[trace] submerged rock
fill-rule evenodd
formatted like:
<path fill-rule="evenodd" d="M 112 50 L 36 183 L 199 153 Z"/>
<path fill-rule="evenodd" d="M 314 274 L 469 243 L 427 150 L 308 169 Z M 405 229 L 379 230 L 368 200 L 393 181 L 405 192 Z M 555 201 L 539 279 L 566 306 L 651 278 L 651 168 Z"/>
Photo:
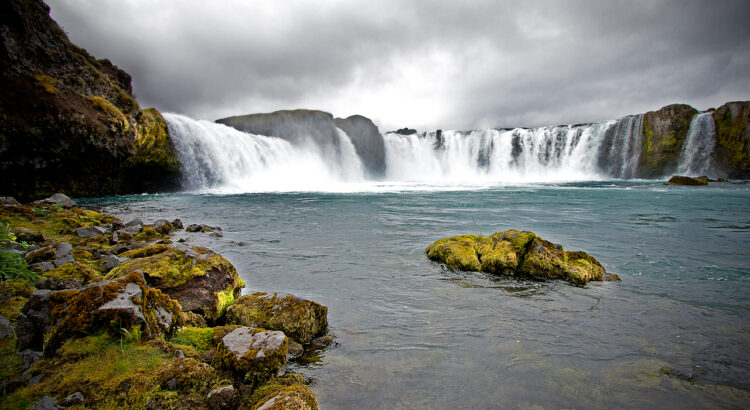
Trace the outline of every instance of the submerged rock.
<path fill-rule="evenodd" d="M 183 310 L 202 314 L 209 320 L 214 321 L 222 317 L 227 307 L 235 300 L 244 284 L 233 265 L 222 256 L 206 248 L 181 246 L 175 247 L 158 244 L 121 254 L 121 256 L 129 257 L 134 259 L 123 262 L 108 273 L 106 279 L 122 277 L 136 271 L 142 272 L 149 285 L 163 291 L 172 298 L 179 302 Z"/>
<path fill-rule="evenodd" d="M 687 176 L 683 176 L 675 175 L 670 178 L 668 182 L 665 183 L 665 185 L 674 185 L 695 186 L 703 186 L 708 185 L 708 179 L 691 177 Z"/>
<path fill-rule="evenodd" d="M 526 231 L 509 230 L 496 233 L 489 237 L 474 235 L 456 236 L 439 240 L 427 247 L 425 251 L 429 259 L 446 264 L 451 269 L 469 271 L 480 271 L 511 276 L 523 276 L 538 279 L 564 279 L 576 284 L 584 284 L 590 281 L 619 280 L 616 274 L 607 273 L 602 265 L 593 257 L 584 252 L 566 252 L 561 245 L 552 243 Z"/>
<path fill-rule="evenodd" d="M 308 343 L 316 337 L 325 334 L 328 328 L 327 319 L 327 307 L 313 301 L 302 299 L 292 295 L 276 293 L 257 292 L 253 294 L 239 297 L 232 305 L 227 308 L 226 320 L 227 324 L 236 324 L 245 326 L 284 331 L 287 336 L 302 344 Z"/>

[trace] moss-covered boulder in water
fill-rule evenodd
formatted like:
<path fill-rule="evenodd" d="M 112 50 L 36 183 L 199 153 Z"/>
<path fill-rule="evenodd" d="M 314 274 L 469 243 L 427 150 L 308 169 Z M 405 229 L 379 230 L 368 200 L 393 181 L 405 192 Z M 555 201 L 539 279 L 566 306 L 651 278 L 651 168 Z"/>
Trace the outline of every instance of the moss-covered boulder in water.
<path fill-rule="evenodd" d="M 428 257 L 432 260 L 442 262 L 452 269 L 470 271 L 480 271 L 481 267 L 476 248 L 477 242 L 483 238 L 477 235 L 462 235 L 439 240 L 427 247 L 426 252 Z"/>
<path fill-rule="evenodd" d="M 282 331 L 267 331 L 263 329 L 252 329 L 248 327 L 239 327 L 223 337 L 217 347 L 215 359 L 223 368 L 231 371 L 245 383 L 256 387 L 278 375 L 282 367 L 286 363 L 287 347 L 287 339 Z"/>
<path fill-rule="evenodd" d="M 716 136 L 717 140 L 712 162 L 717 169 L 724 171 L 729 178 L 740 178 L 745 179 L 750 178 L 750 101 L 740 101 L 738 102 L 729 102 L 716 109 L 713 114 L 716 127 Z"/>
<path fill-rule="evenodd" d="M 456 236 L 439 240 L 426 248 L 426 253 L 431 260 L 445 263 L 448 268 L 457 270 L 476 271 L 513 276 L 522 276 L 537 279 L 564 279 L 576 284 L 584 284 L 590 281 L 619 280 L 616 274 L 607 273 L 602 265 L 593 257 L 584 252 L 566 252 L 561 245 L 552 243 L 536 236 L 533 232 L 510 230 L 496 233 L 489 237 L 473 235 Z"/>
<path fill-rule="evenodd" d="M 698 114 L 697 110 L 689 105 L 679 104 L 674 104 L 646 113 L 643 117 L 641 147 L 636 174 L 640 178 L 652 178 L 661 176 L 672 172 L 677 168 L 683 144 L 687 136 L 691 121 L 694 115 Z"/>
<path fill-rule="evenodd" d="M 266 383 L 255 390 L 250 400 L 249 408 L 254 410 L 258 409 L 269 410 L 282 410 L 287 409 L 310 410 L 315 410 L 319 408 L 318 402 L 310 388 L 305 384 L 305 380 L 301 375 L 293 373 L 288 373 L 283 376 L 275 378 Z"/>
<path fill-rule="evenodd" d="M 708 185 L 708 179 L 696 178 L 687 176 L 673 175 L 664 185 L 673 185 L 696 186 L 703 186 Z"/>
<path fill-rule="evenodd" d="M 127 254 L 136 258 L 124 262 L 109 272 L 105 278 L 110 279 L 120 277 L 136 271 L 142 272 L 150 286 L 160 289 L 171 297 L 179 302 L 183 310 L 202 314 L 212 322 L 222 317 L 227 307 L 231 304 L 245 285 L 232 264 L 220 255 L 206 248 L 184 246 L 168 247 L 158 244 Z M 151 255 L 151 251 L 159 252 Z"/>
<path fill-rule="evenodd" d="M 282 331 L 289 337 L 302 344 L 308 343 L 316 337 L 325 334 L 328 328 L 327 319 L 327 307 L 315 302 L 299 298 L 288 294 L 258 292 L 251 295 L 241 296 L 227 309 L 226 318 L 226 323 Z"/>
<path fill-rule="evenodd" d="M 55 291 L 41 290 L 34 292 L 18 317 L 17 326 L 18 343 L 21 348 L 43 349 L 47 355 L 54 354 L 58 347 L 68 338 L 108 328 L 111 322 L 117 323 L 117 328 L 129 328 L 138 325 L 145 339 L 155 338 L 171 332 L 179 325 L 180 312 L 179 305 L 157 289 L 150 288 L 140 273 L 133 273 L 117 280 L 98 282 L 80 289 Z"/>

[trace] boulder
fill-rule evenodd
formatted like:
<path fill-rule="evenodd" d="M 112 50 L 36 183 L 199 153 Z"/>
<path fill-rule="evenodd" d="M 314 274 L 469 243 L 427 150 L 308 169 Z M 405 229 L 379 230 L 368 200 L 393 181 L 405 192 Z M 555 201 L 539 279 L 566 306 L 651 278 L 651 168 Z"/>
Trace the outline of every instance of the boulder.
<path fill-rule="evenodd" d="M 69 395 L 58 404 L 64 407 L 69 407 L 77 404 L 81 404 L 85 402 L 85 397 L 82 392 L 78 391 Z"/>
<path fill-rule="evenodd" d="M 206 397 L 206 403 L 210 410 L 233 410 L 239 408 L 240 402 L 240 392 L 231 385 L 215 388 L 208 393 Z"/>
<path fill-rule="evenodd" d="M 148 287 L 142 275 L 133 272 L 125 277 L 115 280 L 98 282 L 79 289 L 55 291 L 47 290 L 38 290 L 31 295 L 18 318 L 16 331 L 19 347 L 42 349 L 49 355 L 54 354 L 58 347 L 68 338 L 87 334 L 100 328 L 107 328 L 112 320 L 125 329 L 138 324 L 145 339 L 152 339 L 171 332 L 177 327 L 180 316 L 179 305 L 158 290 Z"/>
<path fill-rule="evenodd" d="M 327 333 L 327 307 L 312 301 L 299 298 L 290 294 L 257 292 L 251 295 L 241 296 L 231 305 L 227 308 L 226 323 L 282 331 L 289 337 L 297 342 L 304 344 L 309 343 L 313 338 Z"/>
<path fill-rule="evenodd" d="M 59 278 L 54 276 L 44 279 L 40 279 L 35 283 L 35 287 L 38 289 L 61 290 L 66 289 L 76 289 L 82 287 L 82 284 L 80 280 L 73 278 Z"/>
<path fill-rule="evenodd" d="M 142 272 L 149 285 L 161 290 L 181 304 L 183 310 L 203 314 L 209 321 L 215 321 L 222 317 L 227 307 L 235 300 L 244 284 L 233 265 L 222 256 L 206 248 L 183 246 L 171 247 L 157 244 L 137 251 L 123 253 L 122 256 L 134 258 L 124 262 L 106 274 L 106 280 L 122 277 L 136 271 Z M 150 254 L 150 249 L 158 253 Z"/>
<path fill-rule="evenodd" d="M 188 232 L 212 232 L 217 229 L 219 230 L 221 229 L 217 227 L 213 227 L 203 224 L 191 224 L 186 228 L 184 229 Z"/>
<path fill-rule="evenodd" d="M 106 271 L 110 271 L 124 262 L 130 260 L 129 258 L 125 257 L 120 257 L 113 255 L 109 254 L 102 257 Z"/>
<path fill-rule="evenodd" d="M 370 119 L 360 115 L 354 115 L 344 119 L 340 118 L 335 118 L 335 125 L 346 133 L 354 146 L 356 152 L 371 177 L 384 177 L 386 168 L 385 159 L 385 146 L 383 138 L 377 127 Z"/>
<path fill-rule="evenodd" d="M 708 185 L 708 179 L 697 178 L 686 176 L 673 175 L 665 185 L 673 185 L 696 186 L 703 186 Z"/>
<path fill-rule="evenodd" d="M 76 228 L 75 233 L 78 237 L 85 238 L 90 238 L 100 236 L 106 234 L 106 232 L 103 228 L 95 226 L 88 227 Z"/>
<path fill-rule="evenodd" d="M 429 259 L 443 263 L 450 269 L 469 271 L 479 271 L 510 276 L 522 276 L 537 279 L 563 279 L 576 284 L 582 285 L 590 281 L 619 280 L 617 275 L 606 272 L 605 268 L 592 256 L 584 252 L 566 252 L 561 245 L 547 241 L 528 231 L 509 230 L 495 233 L 489 237 L 473 235 L 456 236 L 439 240 L 427 247 L 426 252 Z"/>
<path fill-rule="evenodd" d="M 46 203 L 59 205 L 67 209 L 72 208 L 77 206 L 76 202 L 69 197 L 61 193 L 57 193 L 42 200 L 36 201 L 34 203 Z"/>
<path fill-rule="evenodd" d="M 47 246 L 27 253 L 24 258 L 28 264 L 33 264 L 39 262 L 48 261 L 56 259 L 57 255 L 55 250 L 52 246 Z"/>
<path fill-rule="evenodd" d="M 0 196 L 0 206 L 18 206 L 22 205 L 13 197 L 7 196 Z"/>
<path fill-rule="evenodd" d="M 154 223 L 150 225 L 159 233 L 166 235 L 176 230 L 176 229 L 172 223 L 166 220 L 161 219 L 154 222 Z"/>
<path fill-rule="evenodd" d="M 9 320 L 5 317 L 1 315 L 0 316 L 0 339 L 10 336 L 14 334 L 14 329 Z"/>
<path fill-rule="evenodd" d="M 26 242 L 29 244 L 41 244 L 45 242 L 45 238 L 41 232 L 36 232 L 21 228 L 12 229 L 12 233 L 16 236 L 16 242 Z"/>
<path fill-rule="evenodd" d="M 250 408 L 268 410 L 300 409 L 301 410 L 316 410 L 320 407 L 311 389 L 305 384 L 305 380 L 301 375 L 293 373 L 288 373 L 283 376 L 271 380 L 254 391 L 250 401 Z"/>
<path fill-rule="evenodd" d="M 248 327 L 240 327 L 225 335 L 217 346 L 215 360 L 224 368 L 231 371 L 245 383 L 256 387 L 272 378 L 277 376 L 286 361 L 287 349 L 287 339 L 282 331 L 266 331 L 262 329 L 252 329 Z"/>

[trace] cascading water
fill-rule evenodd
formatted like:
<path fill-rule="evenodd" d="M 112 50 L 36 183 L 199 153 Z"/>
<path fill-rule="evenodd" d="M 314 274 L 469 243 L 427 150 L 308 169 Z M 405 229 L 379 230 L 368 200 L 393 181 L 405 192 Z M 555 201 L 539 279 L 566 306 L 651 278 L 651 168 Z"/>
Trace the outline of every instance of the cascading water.
<path fill-rule="evenodd" d="M 295 146 L 282 139 L 245 133 L 223 125 L 207 121 L 197 121 L 178 114 L 163 114 L 170 130 L 183 170 L 185 188 L 193 190 L 209 190 L 213 192 L 243 192 L 329 190 L 336 190 L 332 185 L 361 181 L 363 177 L 362 166 L 351 143 L 343 132 L 339 133 L 340 142 L 338 152 L 329 152 L 306 146 Z"/>
<path fill-rule="evenodd" d="M 704 175 L 708 174 L 711 168 L 711 159 L 716 142 L 716 134 L 715 125 L 712 112 L 704 112 L 693 117 L 686 139 L 681 152 L 677 173 L 681 175 Z"/>
<path fill-rule="evenodd" d="M 452 131 L 405 135 L 394 133 L 374 134 L 375 139 L 383 138 L 385 170 L 381 179 L 367 179 L 369 174 L 364 166 L 350 137 L 342 130 L 334 127 L 336 133 L 319 142 L 311 135 L 302 135 L 291 142 L 281 138 L 249 134 L 221 124 L 195 120 L 177 114 L 165 114 L 183 168 L 184 186 L 188 190 L 219 192 L 311 191 L 348 191 L 377 190 L 395 186 L 400 189 L 416 186 L 486 186 L 490 184 L 638 178 L 638 165 L 641 153 L 643 115 L 626 116 L 618 120 L 591 124 L 533 128 L 489 129 L 466 132 Z M 708 170 L 715 139 L 714 123 L 710 113 L 703 113 L 693 119 L 682 153 L 679 171 L 686 174 L 703 174 Z"/>

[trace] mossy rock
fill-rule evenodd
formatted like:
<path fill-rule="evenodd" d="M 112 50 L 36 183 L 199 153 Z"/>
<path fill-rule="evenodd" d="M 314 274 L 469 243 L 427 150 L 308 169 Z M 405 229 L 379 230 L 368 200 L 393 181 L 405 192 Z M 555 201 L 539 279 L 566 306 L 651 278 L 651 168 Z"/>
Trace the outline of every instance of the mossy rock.
<path fill-rule="evenodd" d="M 136 338 L 119 335 L 115 332 L 106 331 L 98 334 L 66 340 L 58 350 L 58 355 L 43 358 L 33 367 L 32 374 L 41 376 L 39 383 L 23 387 L 0 398 L 0 408 L 31 408 L 42 396 L 47 395 L 59 401 L 74 392 L 79 391 L 85 396 L 85 408 L 152 408 L 171 409 L 202 408 L 206 393 L 217 379 L 215 370 L 207 365 L 189 358 L 174 358 L 174 351 L 165 343 L 141 342 Z"/>
<path fill-rule="evenodd" d="M 282 367 L 286 363 L 287 347 L 287 339 L 282 331 L 267 331 L 263 329 L 252 329 L 248 327 L 240 327 L 225 335 L 217 346 L 215 360 L 220 366 L 232 372 L 245 383 L 251 386 L 256 387 L 278 375 Z"/>
<path fill-rule="evenodd" d="M 695 186 L 704 186 L 708 185 L 708 180 L 700 178 L 697 178 L 686 176 L 673 175 L 664 185 L 672 185 Z"/>
<path fill-rule="evenodd" d="M 714 111 L 713 116 L 716 126 L 716 134 L 717 142 L 711 161 L 730 178 L 746 179 L 750 178 L 750 101 L 739 101 L 735 102 L 729 102 L 721 106 Z"/>
<path fill-rule="evenodd" d="M 315 410 L 319 408 L 317 400 L 313 392 L 306 384 L 304 379 L 301 375 L 293 373 L 288 373 L 283 376 L 275 378 L 264 384 L 255 390 L 252 395 L 249 404 L 247 408 L 254 410 L 261 408 L 265 410 L 283 410 L 288 409 Z"/>
<path fill-rule="evenodd" d="M 681 151 L 693 117 L 699 112 L 689 105 L 679 104 L 673 104 L 654 111 L 649 112 L 643 115 L 641 144 L 636 173 L 638 178 L 654 178 L 674 172 L 678 165 Z"/>
<path fill-rule="evenodd" d="M 252 327 L 258 327 L 266 329 L 283 331 L 287 336 L 302 344 L 308 343 L 316 337 L 325 334 L 328 328 L 327 317 L 327 307 L 313 301 L 305 300 L 289 294 L 258 292 L 251 295 L 241 296 L 227 309 L 226 318 L 227 324 L 235 324 Z"/>
<path fill-rule="evenodd" d="M 185 345 L 193 347 L 202 353 L 214 348 L 216 344 L 213 342 L 214 330 L 213 328 L 184 327 L 184 328 L 179 329 L 171 339 L 170 342 L 174 344 Z"/>
<path fill-rule="evenodd" d="M 80 289 L 55 291 L 43 290 L 34 292 L 18 317 L 17 327 L 18 343 L 21 348 L 43 349 L 46 355 L 53 355 L 63 342 L 70 338 L 107 328 L 113 322 L 120 328 L 139 326 L 145 339 L 156 338 L 170 333 L 179 326 L 180 312 L 178 304 L 156 289 L 148 287 L 142 275 L 133 272 L 125 277 L 117 280 L 98 282 Z"/>
<path fill-rule="evenodd" d="M 469 271 L 481 271 L 481 266 L 476 249 L 477 242 L 483 238 L 477 235 L 462 235 L 439 240 L 426 248 L 427 255 L 431 260 L 443 262 L 451 269 Z"/>
<path fill-rule="evenodd" d="M 159 244 L 133 252 L 144 254 L 164 250 L 159 253 L 126 261 L 110 271 L 105 278 L 110 279 L 120 277 L 136 271 L 142 272 L 150 286 L 160 289 L 179 302 L 183 310 L 201 314 L 210 321 L 215 321 L 224 315 L 225 310 L 235 299 L 245 285 L 232 264 L 220 255 L 206 248 L 181 246 L 175 247 L 165 247 Z"/>
<path fill-rule="evenodd" d="M 84 285 L 100 281 L 104 279 L 100 272 L 99 272 L 85 264 L 77 262 L 70 262 L 44 273 L 44 276 L 49 277 L 54 277 L 60 279 L 76 279 Z"/>
<path fill-rule="evenodd" d="M 77 228 L 92 226 L 99 226 L 114 223 L 120 223 L 119 218 L 93 210 L 74 207 L 67 209 L 55 204 L 41 203 L 21 206 L 0 206 L 0 221 L 8 223 L 13 229 L 21 229 L 41 233 L 45 238 L 68 242 L 76 246 L 83 246 L 91 248 L 100 248 L 106 245 L 90 246 L 86 244 L 96 244 L 108 237 L 104 236 L 100 238 L 80 238 L 73 234 Z"/>
<path fill-rule="evenodd" d="M 536 278 L 557 279 L 564 279 L 567 268 L 565 252 L 561 245 L 552 243 L 536 236 L 531 243 L 522 263 L 519 270 L 522 274 Z"/>
<path fill-rule="evenodd" d="M 528 231 L 507 230 L 495 233 L 489 237 L 473 235 L 456 236 L 439 240 L 426 248 L 429 259 L 444 263 L 451 269 L 470 271 L 480 270 L 489 273 L 513 276 L 523 276 L 535 279 L 564 279 L 576 284 L 582 285 L 590 281 L 619 280 L 619 276 L 605 272 L 604 268 L 596 259 L 584 252 L 566 252 L 561 245 L 549 242 Z"/>
<path fill-rule="evenodd" d="M 0 314 L 8 319 L 11 323 L 15 323 L 18 316 L 32 293 L 37 290 L 33 285 L 26 281 L 20 280 L 9 280 L 5 281 L 0 281 Z"/>

